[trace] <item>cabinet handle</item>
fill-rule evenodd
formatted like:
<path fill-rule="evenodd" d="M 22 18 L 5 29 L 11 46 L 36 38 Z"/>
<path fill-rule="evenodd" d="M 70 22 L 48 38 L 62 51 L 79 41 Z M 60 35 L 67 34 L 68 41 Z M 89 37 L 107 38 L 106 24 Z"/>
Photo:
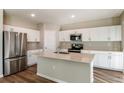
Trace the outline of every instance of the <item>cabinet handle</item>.
<path fill-rule="evenodd" d="M 111 55 L 110 58 L 111 60 Z"/>
<path fill-rule="evenodd" d="M 108 56 L 108 59 L 111 59 L 111 56 Z"/>

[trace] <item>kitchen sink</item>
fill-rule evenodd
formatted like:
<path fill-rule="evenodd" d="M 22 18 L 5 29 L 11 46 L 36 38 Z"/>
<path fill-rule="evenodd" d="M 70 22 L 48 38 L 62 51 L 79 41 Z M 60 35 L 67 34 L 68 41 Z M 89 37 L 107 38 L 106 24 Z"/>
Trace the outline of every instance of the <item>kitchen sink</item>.
<path fill-rule="evenodd" d="M 69 52 L 55 52 L 53 53 L 64 54 L 69 54 Z"/>

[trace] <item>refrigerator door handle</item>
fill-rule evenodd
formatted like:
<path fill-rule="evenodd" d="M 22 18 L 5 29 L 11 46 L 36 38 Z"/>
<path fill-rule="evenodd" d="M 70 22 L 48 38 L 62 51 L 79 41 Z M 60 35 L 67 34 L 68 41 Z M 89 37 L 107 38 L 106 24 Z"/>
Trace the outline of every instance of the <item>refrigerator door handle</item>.
<path fill-rule="evenodd" d="M 21 51 L 20 52 L 22 57 L 23 53 L 23 45 L 24 41 L 23 43 L 24 39 L 24 34 L 22 34 L 21 37 Z"/>

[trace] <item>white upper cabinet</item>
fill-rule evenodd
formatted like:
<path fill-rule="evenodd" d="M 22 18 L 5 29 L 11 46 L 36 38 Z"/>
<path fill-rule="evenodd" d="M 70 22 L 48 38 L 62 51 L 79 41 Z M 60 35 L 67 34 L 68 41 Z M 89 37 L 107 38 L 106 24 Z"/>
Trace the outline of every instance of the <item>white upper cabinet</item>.
<path fill-rule="evenodd" d="M 27 41 L 30 42 L 40 42 L 40 31 L 36 30 L 35 30 L 24 28 L 13 26 L 8 25 L 4 25 L 4 31 L 8 31 L 17 32 L 27 33 Z"/>
<path fill-rule="evenodd" d="M 69 35 L 66 34 L 68 33 L 64 31 L 60 31 L 62 32 L 59 32 L 59 41 L 68 41 L 68 39 Z"/>
<path fill-rule="evenodd" d="M 28 42 L 40 42 L 40 31 L 34 30 L 28 30 L 27 32 L 27 36 Z"/>
<path fill-rule="evenodd" d="M 68 41 L 66 42 L 70 41 L 70 34 L 74 32 L 68 31 L 60 31 L 59 34 L 59 41 Z"/>
<path fill-rule="evenodd" d="M 91 41 L 90 32 L 92 32 L 88 29 L 81 29 L 80 31 L 82 35 L 82 41 Z"/>
<path fill-rule="evenodd" d="M 61 31 L 59 35 L 60 36 L 60 40 L 58 41 L 70 41 L 70 34 L 77 33 L 81 33 L 82 35 L 82 41 L 121 41 L 121 26 L 119 25 L 115 26 L 109 26 L 103 27 L 89 28 L 81 29 L 66 31 Z"/>
<path fill-rule="evenodd" d="M 97 28 L 91 28 L 90 34 L 91 40 L 92 41 L 107 41 L 108 36 L 108 32 L 106 27 L 99 27 Z"/>
<path fill-rule="evenodd" d="M 121 26 L 110 26 L 112 27 L 108 27 L 109 42 L 110 41 L 121 41 Z"/>

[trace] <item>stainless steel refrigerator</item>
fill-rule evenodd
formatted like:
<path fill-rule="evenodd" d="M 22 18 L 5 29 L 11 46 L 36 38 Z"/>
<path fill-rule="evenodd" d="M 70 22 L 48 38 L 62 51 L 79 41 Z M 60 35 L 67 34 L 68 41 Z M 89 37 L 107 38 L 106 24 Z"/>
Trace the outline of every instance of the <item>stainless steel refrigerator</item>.
<path fill-rule="evenodd" d="M 3 56 L 4 54 L 3 60 L 4 58 L 3 64 L 3 68 L 4 66 L 3 72 L 4 76 L 10 75 L 23 70 L 26 69 L 27 65 L 27 35 L 26 33 L 10 32 L 4 31 L 3 36 L 3 42 L 4 40 L 3 45 L 3 49 L 4 47 L 3 52 Z"/>

